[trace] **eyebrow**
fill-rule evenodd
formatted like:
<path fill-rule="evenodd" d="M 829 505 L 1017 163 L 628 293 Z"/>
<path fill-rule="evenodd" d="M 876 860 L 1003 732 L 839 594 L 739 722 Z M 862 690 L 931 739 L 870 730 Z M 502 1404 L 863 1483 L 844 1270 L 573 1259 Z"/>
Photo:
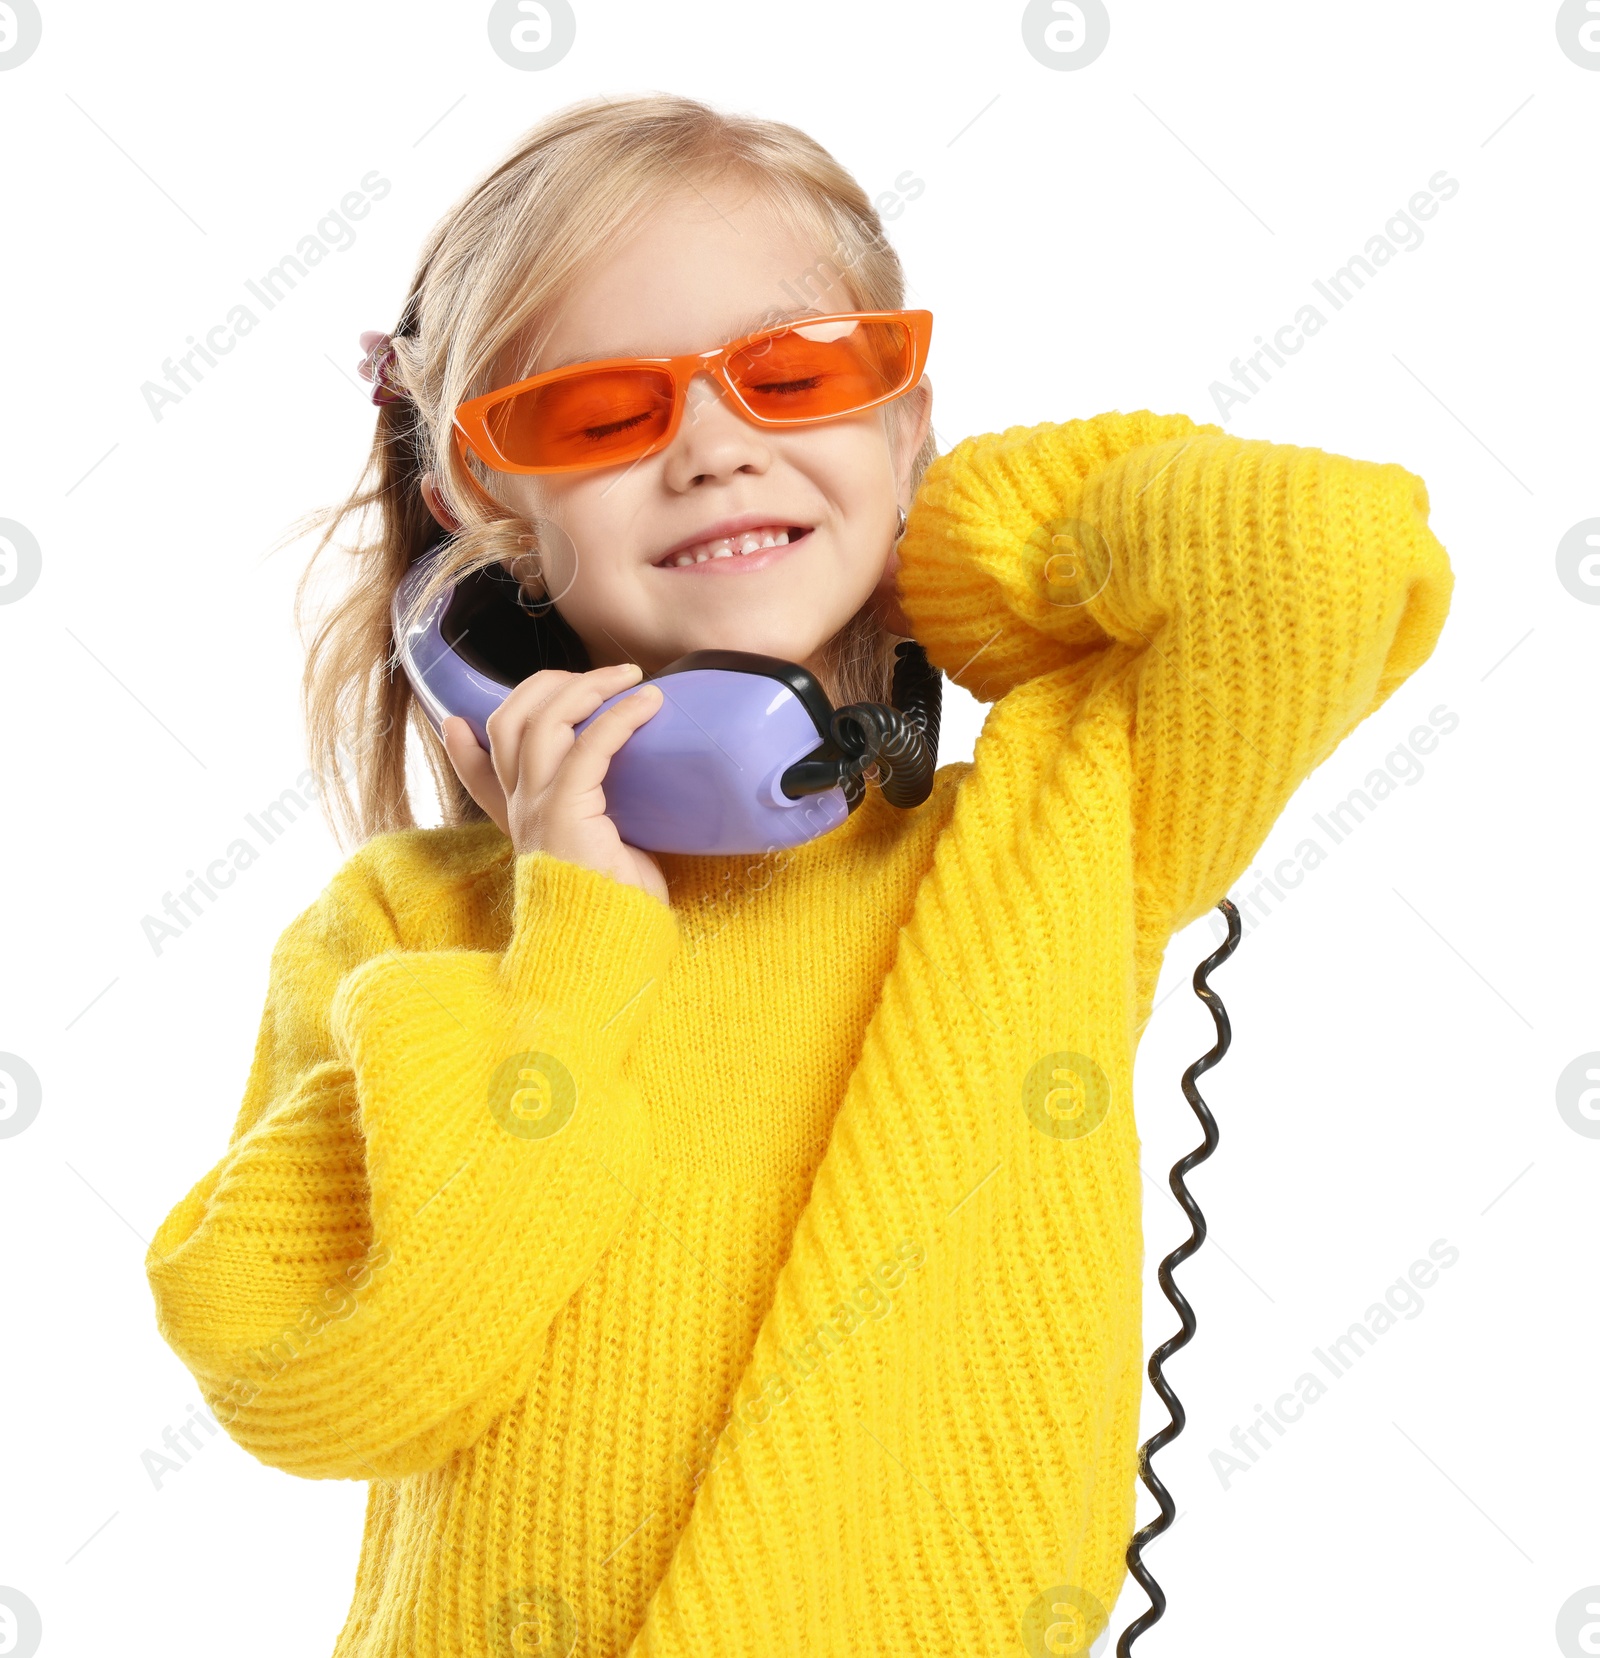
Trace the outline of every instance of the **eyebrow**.
<path fill-rule="evenodd" d="M 739 339 L 767 328 L 774 328 L 807 318 L 817 318 L 834 314 L 820 310 L 813 306 L 772 318 L 769 312 L 761 312 L 734 325 L 730 339 Z M 604 360 L 619 357 L 644 357 L 665 355 L 635 346 L 623 346 L 570 355 L 549 364 L 537 372 L 546 372 L 580 363 Z"/>

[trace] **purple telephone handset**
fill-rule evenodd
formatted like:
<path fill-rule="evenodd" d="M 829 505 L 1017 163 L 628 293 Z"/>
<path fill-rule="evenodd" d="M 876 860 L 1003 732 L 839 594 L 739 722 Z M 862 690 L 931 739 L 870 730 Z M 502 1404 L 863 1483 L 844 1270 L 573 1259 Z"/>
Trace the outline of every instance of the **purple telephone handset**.
<path fill-rule="evenodd" d="M 864 772 L 876 762 L 882 793 L 895 805 L 911 808 L 929 798 L 937 754 L 942 681 L 915 639 L 898 645 L 891 706 L 858 702 L 835 710 L 813 675 L 797 664 L 761 654 L 718 649 L 693 651 L 646 678 L 662 689 L 662 706 L 611 758 L 604 786 L 607 810 L 623 840 L 642 850 L 707 854 L 762 852 L 802 844 L 842 824 L 864 796 Z M 497 565 L 473 573 L 434 599 L 406 626 L 406 614 L 432 566 L 429 556 L 416 561 L 396 591 L 392 612 L 397 656 L 434 731 L 452 714 L 464 717 L 487 751 L 486 720 L 518 682 L 545 667 L 581 671 L 587 664 L 571 631 L 549 613 L 537 617 L 518 604 L 516 583 Z M 610 697 L 573 729 L 578 733 L 637 685 Z"/>

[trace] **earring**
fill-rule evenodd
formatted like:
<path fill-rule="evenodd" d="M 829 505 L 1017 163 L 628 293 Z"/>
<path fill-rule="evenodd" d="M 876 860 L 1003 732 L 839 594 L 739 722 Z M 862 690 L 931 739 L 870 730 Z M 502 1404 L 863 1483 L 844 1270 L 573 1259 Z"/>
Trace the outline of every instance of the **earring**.
<path fill-rule="evenodd" d="M 527 586 L 536 580 L 543 586 L 542 565 L 536 553 L 521 553 L 513 562 L 513 574 L 518 584 L 517 603 L 524 613 L 533 616 L 543 615 L 543 611 L 533 608 L 528 599 Z M 525 560 L 532 560 L 534 567 L 531 573 L 524 572 L 522 568 Z M 541 595 L 533 604 L 547 603 L 547 595 Z M 532 538 L 522 538 L 524 543 Z"/>
<path fill-rule="evenodd" d="M 898 542 L 904 535 L 907 525 L 907 513 L 903 507 L 897 507 L 897 527 L 894 540 Z"/>

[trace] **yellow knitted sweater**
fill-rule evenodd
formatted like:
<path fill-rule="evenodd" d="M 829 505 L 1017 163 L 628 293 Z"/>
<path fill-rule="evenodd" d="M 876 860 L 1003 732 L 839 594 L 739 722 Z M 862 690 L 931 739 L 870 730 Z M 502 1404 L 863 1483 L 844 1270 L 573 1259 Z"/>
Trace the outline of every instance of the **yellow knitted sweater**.
<path fill-rule="evenodd" d="M 970 763 L 944 765 L 924 806 L 900 813 L 873 790 L 847 824 L 799 849 L 758 857 L 663 856 L 671 904 L 543 852 L 520 856 L 491 824 L 380 835 L 352 856 L 277 944 L 253 1065 L 227 1151 L 163 1221 L 146 1261 L 161 1330 L 232 1437 L 261 1461 L 301 1476 L 369 1481 L 365 1542 L 338 1658 L 841 1658 L 916 1652 L 971 1657 L 1085 1651 L 1117 1598 L 1134 1521 L 1142 1380 L 1140 1175 L 1130 1076 L 1167 938 L 1226 894 L 1299 783 L 1433 651 L 1453 582 L 1412 473 L 1139 411 L 1009 430 L 966 440 L 928 468 L 902 543 L 901 603 L 934 664 L 991 707 Z"/>

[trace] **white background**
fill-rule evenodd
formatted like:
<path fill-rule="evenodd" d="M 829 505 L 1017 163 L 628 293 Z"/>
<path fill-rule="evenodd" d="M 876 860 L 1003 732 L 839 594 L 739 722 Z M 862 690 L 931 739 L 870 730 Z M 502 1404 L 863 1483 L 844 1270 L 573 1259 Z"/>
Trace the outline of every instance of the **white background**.
<path fill-rule="evenodd" d="M 1199 1316 L 1196 1342 L 1167 1367 L 1190 1424 L 1156 1462 L 1183 1515 L 1146 1555 L 1171 1604 L 1138 1653 L 1596 1652 L 1556 1638 L 1560 1607 L 1600 1577 L 1595 1511 L 1595 1179 L 1600 1147 L 1557 1112 L 1557 1076 L 1599 1043 L 1592 721 L 1600 612 L 1557 580 L 1557 542 L 1600 509 L 1595 302 L 1600 77 L 1559 50 L 1555 4 L 1112 0 L 1109 48 L 1080 71 L 1046 69 L 1023 46 L 1020 6 L 580 4 L 573 50 L 547 71 L 514 70 L 489 49 L 485 5 L 45 6 L 41 48 L 0 80 L 4 258 L 3 516 L 25 524 L 43 548 L 36 588 L 0 611 L 5 743 L 0 1042 L 43 1080 L 38 1119 L 0 1144 L 0 1244 L 5 1256 L 0 1576 L 41 1608 L 45 1653 L 326 1654 L 349 1606 L 366 1488 L 291 1478 L 217 1436 L 157 1489 L 140 1460 L 200 1397 L 155 1328 L 142 1257 L 161 1218 L 222 1153 L 247 1072 L 273 941 L 346 855 L 315 816 L 292 826 L 182 938 L 155 954 L 140 924 L 304 769 L 291 589 L 311 543 L 270 551 L 296 517 L 354 485 L 374 421 L 355 368 L 360 331 L 393 327 L 423 237 L 451 201 L 540 117 L 590 92 L 676 91 L 803 126 L 876 194 L 909 169 L 926 187 L 886 226 L 936 327 L 929 366 L 941 450 L 978 431 L 1143 407 L 1217 420 L 1212 390 L 1443 168 L 1460 187 L 1402 252 L 1224 424 L 1233 432 L 1404 465 L 1424 478 L 1458 589 L 1434 657 L 1304 784 L 1256 863 L 1268 873 L 1310 835 L 1329 853 L 1217 973 L 1236 1045 L 1205 1083 L 1223 1145 L 1192 1181 L 1212 1236 L 1178 1278 Z M 1146 1351 L 1178 1327 L 1154 1270 L 1189 1227 L 1165 1189 L 1166 1168 L 1199 1138 L 1177 1078 L 1213 1035 L 1186 981 L 1216 936 L 1205 920 L 1174 940 L 1136 1077 L 1148 1202 Z M 189 396 L 154 420 L 140 391 L 376 168 L 388 196 Z M 1460 1257 L 1339 1381 L 1315 1361 L 1441 1238 Z M 1442 705 L 1459 725 L 1340 845 L 1316 825 Z M 1309 1370 L 1329 1392 L 1225 1488 L 1211 1455 Z M 983 710 L 949 687 L 943 761 L 970 757 Z M 1147 1604 L 1131 1578 L 1112 1619 L 1118 1632 Z M 1143 1436 L 1167 1421 L 1148 1388 Z"/>

